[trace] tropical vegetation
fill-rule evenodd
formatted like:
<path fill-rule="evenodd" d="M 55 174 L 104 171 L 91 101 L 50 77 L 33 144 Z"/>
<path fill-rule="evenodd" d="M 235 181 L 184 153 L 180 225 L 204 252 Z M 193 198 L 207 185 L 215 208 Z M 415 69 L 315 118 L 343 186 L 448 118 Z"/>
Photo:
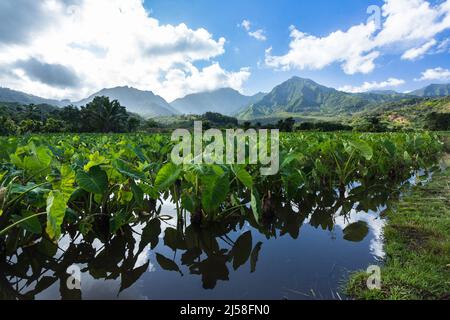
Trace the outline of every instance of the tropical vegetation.
<path fill-rule="evenodd" d="M 180 218 L 187 214 L 192 215 L 192 221 L 202 224 L 223 219 L 227 215 L 239 213 L 241 207 L 251 206 L 254 219 L 259 222 L 273 214 L 270 209 L 271 190 L 280 190 L 290 196 L 297 196 L 300 190 L 307 192 L 336 189 L 343 195 L 350 184 L 358 182 L 366 186 L 388 180 L 400 181 L 408 177 L 412 170 L 423 168 L 437 157 L 442 147 L 437 137 L 429 133 L 403 134 L 285 134 L 281 140 L 280 174 L 273 176 L 260 176 L 258 166 L 232 165 L 174 165 L 169 157 L 173 144 L 166 135 L 56 135 L 0 138 L 1 184 L 0 233 L 7 242 L 12 241 L 11 235 L 20 233 L 20 243 L 24 244 L 42 235 L 57 240 L 63 226 L 76 226 L 85 236 L 93 231 L 94 220 L 103 219 L 110 222 L 106 235 L 118 232 L 122 226 L 134 221 L 141 214 L 149 214 L 158 199 L 169 197 L 178 206 Z"/>

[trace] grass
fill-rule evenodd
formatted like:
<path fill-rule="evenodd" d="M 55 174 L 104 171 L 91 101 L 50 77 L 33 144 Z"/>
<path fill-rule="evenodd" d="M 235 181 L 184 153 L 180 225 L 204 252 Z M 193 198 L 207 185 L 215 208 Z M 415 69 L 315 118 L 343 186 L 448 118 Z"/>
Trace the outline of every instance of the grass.
<path fill-rule="evenodd" d="M 450 299 L 450 157 L 447 153 L 443 160 L 448 168 L 435 174 L 431 182 L 425 185 L 415 187 L 387 212 L 388 222 L 384 232 L 385 241 L 386 261 L 381 270 L 381 276 L 382 286 L 381 290 L 367 290 L 366 282 L 368 275 L 364 272 L 359 272 L 352 274 L 344 290 L 349 297 L 356 299 L 407 300 L 423 300 Z M 447 134 L 447 148 L 450 140 Z"/>

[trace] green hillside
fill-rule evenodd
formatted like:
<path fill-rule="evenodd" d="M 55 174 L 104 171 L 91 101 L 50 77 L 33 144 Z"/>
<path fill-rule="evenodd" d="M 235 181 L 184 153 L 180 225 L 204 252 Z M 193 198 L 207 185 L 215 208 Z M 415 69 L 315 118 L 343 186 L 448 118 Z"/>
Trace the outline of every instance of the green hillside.
<path fill-rule="evenodd" d="M 295 114 L 310 115 L 314 114 L 329 115 L 349 115 L 353 113 L 372 108 L 377 104 L 400 100 L 406 96 L 398 93 L 359 93 L 355 94 L 343 92 L 338 90 L 321 85 L 311 80 L 297 77 L 294 77 L 274 88 L 271 92 L 262 98 L 259 102 L 255 103 L 237 115 L 240 120 L 249 120 L 269 117 L 281 117 L 282 114 Z"/>
<path fill-rule="evenodd" d="M 445 96 L 450 95 L 450 84 L 432 84 L 424 88 L 414 91 L 409 94 L 422 97 L 441 97 Z"/>
<path fill-rule="evenodd" d="M 353 119 L 353 124 L 359 125 L 363 121 L 369 119 L 375 119 L 386 126 L 389 129 L 419 129 L 448 130 L 450 127 L 450 96 L 439 98 L 418 98 L 406 99 L 401 101 L 388 103 L 381 105 L 373 110 L 356 114 Z"/>

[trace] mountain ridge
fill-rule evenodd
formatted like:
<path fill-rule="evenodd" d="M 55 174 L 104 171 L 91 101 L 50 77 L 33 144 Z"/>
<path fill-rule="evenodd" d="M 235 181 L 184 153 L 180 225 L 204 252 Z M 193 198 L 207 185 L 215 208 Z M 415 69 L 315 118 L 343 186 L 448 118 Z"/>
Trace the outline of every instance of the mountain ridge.
<path fill-rule="evenodd" d="M 52 105 L 60 107 L 66 103 L 71 101 L 65 100 L 47 99 L 20 91 L 11 89 L 10 88 L 0 87 L 0 102 L 10 103 L 29 104 L 34 104 L 38 105 L 41 104 L 45 104 Z"/>
<path fill-rule="evenodd" d="M 423 88 L 415 90 L 409 93 L 409 94 L 414 95 L 421 97 L 441 97 L 445 96 L 450 95 L 450 84 L 431 84 Z"/>
<path fill-rule="evenodd" d="M 344 92 L 328 87 L 319 84 L 310 79 L 306 79 L 295 76 L 280 84 L 258 102 L 250 106 L 247 110 L 240 113 L 238 117 L 242 119 L 251 119 L 259 116 L 263 116 L 281 112 L 288 113 L 310 113 L 314 112 L 318 113 L 337 112 L 351 112 L 356 111 L 367 105 L 367 101 L 358 95 Z"/>
<path fill-rule="evenodd" d="M 258 93 L 252 96 L 247 96 L 231 88 L 222 88 L 215 90 L 190 94 L 169 103 L 161 97 L 150 91 L 144 91 L 128 86 L 120 86 L 112 88 L 104 88 L 84 99 L 77 101 L 48 99 L 11 89 L 0 87 L 0 102 L 11 103 L 43 105 L 43 104 L 61 107 L 73 104 L 77 106 L 82 106 L 92 101 L 94 97 L 104 95 L 113 100 L 117 100 L 131 112 L 147 117 L 173 116 L 179 114 L 203 114 L 209 111 L 237 117 L 242 120 L 252 120 L 278 114 L 289 115 L 307 114 L 347 115 L 377 107 L 377 105 L 417 97 L 442 97 L 450 95 L 450 84 L 431 84 L 423 88 L 415 90 L 409 93 L 400 93 L 393 90 L 377 90 L 359 93 L 349 93 L 319 84 L 310 79 L 301 78 L 296 76 L 276 86 L 268 93 Z"/>
<path fill-rule="evenodd" d="M 226 115 L 233 115 L 240 110 L 247 107 L 251 104 L 257 101 L 263 97 L 265 93 L 258 93 L 252 96 L 247 96 L 231 88 L 221 88 L 216 90 L 190 94 L 182 98 L 177 99 L 171 102 L 172 107 L 183 114 L 203 114 L 206 112 L 217 112 Z"/>
<path fill-rule="evenodd" d="M 419 97 L 439 97 L 450 95 L 450 84 L 433 85 L 408 93 L 400 93 L 393 90 L 385 90 L 371 91 L 359 93 L 349 93 L 321 85 L 310 79 L 306 79 L 295 76 L 277 86 L 260 101 L 250 106 L 238 114 L 238 118 L 242 120 L 252 120 L 278 114 L 299 114 L 348 115 L 371 109 L 381 104 Z M 423 90 L 422 94 L 419 90 Z"/>
<path fill-rule="evenodd" d="M 92 101 L 96 96 L 106 96 L 113 100 L 118 100 L 121 104 L 127 108 L 127 111 L 150 117 L 176 115 L 177 113 L 166 100 L 150 91 L 144 91 L 128 86 L 117 86 L 119 87 L 105 88 L 93 94 L 86 98 L 72 104 L 79 106 L 83 106 Z"/>

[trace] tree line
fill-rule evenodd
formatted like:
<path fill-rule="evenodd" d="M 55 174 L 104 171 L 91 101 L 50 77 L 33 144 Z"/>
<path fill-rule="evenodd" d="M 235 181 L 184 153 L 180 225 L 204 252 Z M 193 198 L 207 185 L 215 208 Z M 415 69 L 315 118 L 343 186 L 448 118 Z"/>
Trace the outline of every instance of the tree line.
<path fill-rule="evenodd" d="M 194 121 L 203 121 L 203 128 L 236 128 L 240 127 L 244 129 L 257 128 L 278 129 L 283 132 L 306 131 L 357 131 L 374 132 L 397 131 L 402 128 L 393 128 L 391 123 L 384 121 L 378 116 L 359 117 L 349 125 L 336 122 L 304 122 L 296 123 L 295 119 L 291 118 L 282 119 L 276 123 L 263 125 L 258 122 L 254 123 L 247 121 L 240 124 L 236 118 L 217 113 L 209 112 L 202 115 L 189 115 L 179 116 L 169 123 L 164 124 L 151 119 L 144 119 L 138 115 L 127 112 L 125 107 L 116 100 L 110 100 L 107 96 L 94 97 L 92 102 L 80 107 L 70 106 L 59 108 L 47 105 L 38 105 L 0 104 L 0 135 L 10 135 L 30 133 L 59 133 L 63 132 L 80 133 L 116 133 L 139 132 L 158 132 L 170 130 L 176 128 L 191 128 Z M 431 130 L 450 130 L 450 114 L 431 112 L 424 119 L 424 128 Z"/>
<path fill-rule="evenodd" d="M 61 108 L 54 107 L 46 105 L 34 105 L 32 104 L 24 106 L 13 104 L 8 104 L 0 106 L 0 134 L 5 135 L 31 133 L 47 133 L 70 132 L 77 133 L 90 132 L 113 133 L 134 132 L 141 128 L 145 128 L 147 122 L 139 116 L 127 112 L 125 107 L 120 104 L 117 100 L 111 100 L 107 97 L 95 97 L 93 101 L 81 107 L 77 107 L 72 105 Z M 154 126 L 154 122 L 150 122 L 150 126 Z"/>
<path fill-rule="evenodd" d="M 177 120 L 169 124 L 160 123 L 152 119 L 145 119 L 138 115 L 126 111 L 126 107 L 121 105 L 117 100 L 110 100 L 107 96 L 94 97 L 92 102 L 80 107 L 71 105 L 62 108 L 46 105 L 21 105 L 13 103 L 0 103 L 0 135 L 10 135 L 30 133 L 59 133 L 63 132 L 78 133 L 118 133 L 163 131 L 177 127 L 191 127 L 194 121 L 199 120 L 203 121 L 206 128 L 212 127 L 225 128 L 238 127 L 238 122 L 236 118 L 223 115 L 218 113 L 208 112 L 202 115 L 179 116 Z"/>

